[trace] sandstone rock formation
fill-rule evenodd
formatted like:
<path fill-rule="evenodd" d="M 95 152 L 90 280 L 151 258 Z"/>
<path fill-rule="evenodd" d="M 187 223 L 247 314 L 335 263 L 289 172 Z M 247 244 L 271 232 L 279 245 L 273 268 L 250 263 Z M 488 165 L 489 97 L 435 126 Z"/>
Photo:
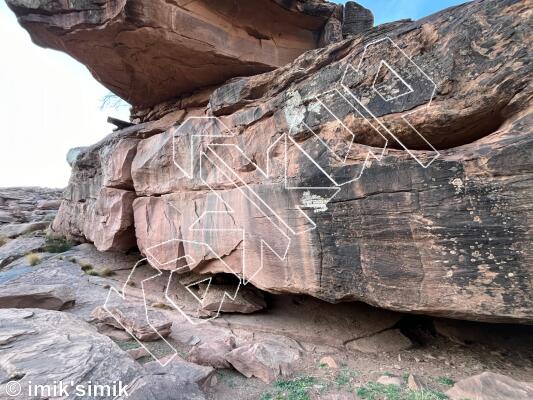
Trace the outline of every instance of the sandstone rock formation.
<path fill-rule="evenodd" d="M 60 382 L 67 387 L 68 396 L 60 396 L 69 399 L 89 399 L 95 397 L 88 394 L 76 395 L 73 388 L 81 384 L 85 389 L 90 384 L 111 385 L 120 382 L 127 388 L 127 399 L 205 399 L 198 386 L 212 375 L 214 369 L 183 362 L 176 362 L 169 368 L 162 370 L 155 365 L 148 365 L 144 368 L 133 360 L 110 339 L 97 333 L 93 327 L 73 316 L 66 313 L 33 309 L 1 309 L 0 317 L 0 398 L 5 399 L 13 398 L 13 392 L 8 392 L 8 381 L 17 381 L 21 386 L 21 393 L 14 398 L 22 400 L 36 398 L 28 395 L 28 385 L 43 385 L 52 387 Z M 52 392 L 47 396 L 45 391 L 42 397 L 57 397 Z M 105 398 L 116 398 L 116 395 L 109 395 Z"/>
<path fill-rule="evenodd" d="M 74 385 L 101 381 L 106 382 L 114 380 L 128 383 L 136 376 L 142 374 L 142 369 L 109 339 L 96 333 L 89 325 L 66 313 L 31 309 L 22 310 L 6 309 L 0 311 L 0 335 L 2 339 L 0 343 L 0 371 L 1 377 L 0 396 L 6 399 L 7 382 L 16 379 L 23 389 L 18 399 L 22 400 L 34 398 L 28 394 L 28 385 L 49 385 L 55 381 L 70 385 L 71 380 Z M 87 400 L 91 396 L 80 396 Z"/>
<path fill-rule="evenodd" d="M 532 186 L 531 92 L 530 16 L 527 3 L 513 0 L 484 0 L 452 8 L 419 21 L 400 21 L 370 29 L 351 39 L 306 52 L 291 63 L 265 74 L 232 80 L 214 90 L 206 107 L 198 97 L 190 97 L 195 109 L 184 107 L 185 98 L 143 116 L 144 123 L 117 132 L 77 156 L 66 198 L 52 227 L 56 232 L 92 240 L 100 250 L 124 250 L 136 244 L 156 267 L 169 270 L 186 269 L 202 274 L 233 274 L 270 293 L 304 293 L 332 302 L 360 300 L 386 309 L 484 321 L 533 322 L 531 221 Z M 41 32 L 34 23 L 25 24 L 34 35 Z M 147 41 L 151 36 L 150 28 L 145 28 Z M 52 19 L 52 11 L 40 19 Z M 129 77 L 120 75 L 130 85 Z"/>
<path fill-rule="evenodd" d="M 8 0 L 8 4 L 18 16 L 20 22 L 31 34 L 33 41 L 39 45 L 65 51 L 87 66 L 99 81 L 132 105 L 148 106 L 192 92 L 199 88 L 219 84 L 232 77 L 256 74 L 274 69 L 288 63 L 307 50 L 317 48 L 325 24 L 331 17 L 342 15 L 342 7 L 319 0 L 257 0 L 252 2 L 245 0 L 192 1 L 181 0 L 173 2 L 158 0 L 94 0 L 79 2 Z"/>
<path fill-rule="evenodd" d="M 41 224 L 52 221 L 56 214 L 60 204 L 59 201 L 62 196 L 62 190 L 45 188 L 31 187 L 15 188 L 0 188 L 0 231 L 4 230 L 7 223 L 12 227 L 21 224 Z M 25 231 L 21 227 L 20 231 Z"/>

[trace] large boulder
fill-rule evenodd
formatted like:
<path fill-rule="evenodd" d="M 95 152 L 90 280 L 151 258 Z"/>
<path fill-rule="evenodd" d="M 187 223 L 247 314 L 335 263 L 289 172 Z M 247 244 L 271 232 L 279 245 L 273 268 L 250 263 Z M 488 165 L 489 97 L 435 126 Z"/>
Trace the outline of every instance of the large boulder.
<path fill-rule="evenodd" d="M 239 347 L 227 354 L 226 358 L 233 367 L 245 376 L 249 378 L 253 376 L 258 378 L 266 383 L 270 383 L 275 380 L 278 376 L 289 376 L 293 371 L 295 363 L 300 359 L 300 351 L 283 343 L 270 340 L 272 341 L 261 341 Z"/>
<path fill-rule="evenodd" d="M 21 24 L 29 31 L 34 43 L 63 51 L 89 67 L 95 78 L 132 105 L 152 105 L 193 91 L 199 88 L 218 84 L 236 76 L 250 75 L 268 71 L 288 63 L 307 50 L 317 48 L 324 24 L 334 15 L 341 14 L 339 6 L 320 0 L 259 0 L 251 2 L 247 0 L 191 1 L 182 0 L 170 2 L 159 0 L 93 0 L 78 2 L 19 0 L 7 0 L 8 5 L 17 15 Z"/>
<path fill-rule="evenodd" d="M 531 223 L 532 150 L 529 76 L 533 67 L 528 49 L 528 8 L 523 2 L 510 0 L 485 0 L 451 8 L 417 22 L 401 21 L 373 28 L 348 40 L 304 53 L 292 63 L 265 74 L 232 80 L 214 91 L 206 108 L 181 110 L 174 127 L 142 137 L 129 135 L 139 140 L 131 165 L 133 199 L 128 220 L 134 222 L 137 245 L 158 269 L 188 269 L 200 274 L 229 274 L 268 292 L 307 294 L 331 302 L 358 300 L 392 310 L 485 321 L 533 322 Z M 79 173 L 82 159 L 97 158 L 95 148 L 76 160 L 72 189 L 92 180 Z M 126 137 L 131 130 L 114 133 L 105 143 L 115 143 L 113 138 Z M 70 229 L 60 214 L 53 225 Z M 120 213 L 109 213 L 108 220 L 123 218 Z"/>

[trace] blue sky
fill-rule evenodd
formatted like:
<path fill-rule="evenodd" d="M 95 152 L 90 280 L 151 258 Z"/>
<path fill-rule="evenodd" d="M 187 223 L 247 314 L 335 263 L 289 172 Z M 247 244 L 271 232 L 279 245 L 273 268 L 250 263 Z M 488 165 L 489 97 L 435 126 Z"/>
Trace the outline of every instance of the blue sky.
<path fill-rule="evenodd" d="M 36 186 L 65 187 L 71 171 L 64 158 L 69 148 L 93 144 L 111 131 L 112 127 L 106 123 L 107 116 L 111 114 L 123 119 L 128 119 L 128 109 L 100 111 L 101 99 L 108 91 L 93 79 L 85 67 L 66 55 L 56 51 L 43 49 L 32 44 L 28 34 L 17 24 L 16 19 L 3 0 L 0 1 L 0 81 L 0 186 Z M 373 11 L 376 24 L 407 18 L 417 19 L 453 5 L 465 2 L 452 0 L 362 0 L 358 2 Z"/>
<path fill-rule="evenodd" d="M 401 19 L 409 18 L 416 20 L 446 8 L 467 2 L 467 0 L 359 0 L 356 2 L 373 11 L 376 25 Z M 345 1 L 340 1 L 336 0 L 335 3 L 345 3 Z"/>

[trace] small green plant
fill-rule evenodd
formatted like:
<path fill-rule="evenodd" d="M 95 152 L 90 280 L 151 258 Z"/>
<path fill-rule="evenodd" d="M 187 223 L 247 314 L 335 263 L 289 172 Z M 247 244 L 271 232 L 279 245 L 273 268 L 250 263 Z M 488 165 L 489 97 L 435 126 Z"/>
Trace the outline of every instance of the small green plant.
<path fill-rule="evenodd" d="M 342 368 L 337 374 L 335 378 L 335 382 L 337 386 L 344 387 L 350 385 L 352 381 L 358 374 L 357 372 L 346 368 Z"/>
<path fill-rule="evenodd" d="M 455 383 L 455 381 L 449 377 L 441 376 L 437 378 L 437 382 L 440 384 L 447 386 L 453 386 Z"/>
<path fill-rule="evenodd" d="M 261 396 L 261 400 L 310 400 L 309 391 L 317 381 L 314 377 L 300 377 L 292 380 L 280 380 L 275 383 L 273 392 L 269 392 L 265 393 Z"/>
<path fill-rule="evenodd" d="M 77 259 L 74 257 L 70 257 L 69 256 L 68 261 L 73 263 L 77 263 Z"/>
<path fill-rule="evenodd" d="M 374 382 L 368 382 L 367 384 L 361 387 L 357 390 L 357 394 L 361 399 L 368 400 L 401 400 L 401 388 L 396 385 L 386 385 Z"/>
<path fill-rule="evenodd" d="M 96 271 L 92 269 L 88 269 L 90 270 L 85 270 L 85 273 L 90 276 L 99 276 L 99 273 Z"/>
<path fill-rule="evenodd" d="M 61 253 L 65 252 L 69 250 L 74 246 L 73 242 L 65 237 L 51 237 L 49 236 L 45 238 L 45 242 L 44 251 L 51 253 Z"/>
<path fill-rule="evenodd" d="M 35 266 L 41 263 L 41 257 L 39 254 L 33 253 L 28 253 L 30 254 L 26 255 L 26 258 L 28 262 L 31 266 Z"/>
<path fill-rule="evenodd" d="M 420 390 L 412 390 L 395 385 L 386 385 L 375 382 L 369 382 L 358 389 L 357 394 L 362 400 L 447 400 L 448 398 L 446 395 L 440 392 L 426 389 Z"/>
<path fill-rule="evenodd" d="M 128 340 L 124 341 L 118 340 L 116 341 L 115 341 L 120 348 L 125 351 L 139 348 L 140 347 L 141 347 L 137 341 L 133 340 Z"/>

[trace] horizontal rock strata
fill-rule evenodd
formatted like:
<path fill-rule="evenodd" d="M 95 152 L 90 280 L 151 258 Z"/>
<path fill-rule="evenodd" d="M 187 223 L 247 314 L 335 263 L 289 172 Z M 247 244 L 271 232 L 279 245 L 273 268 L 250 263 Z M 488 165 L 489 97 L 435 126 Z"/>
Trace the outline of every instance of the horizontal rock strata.
<path fill-rule="evenodd" d="M 120 131 L 76 157 L 67 197 L 53 226 L 56 231 L 86 237 L 102 249 L 122 249 L 135 244 L 160 269 L 184 268 L 205 274 L 234 274 L 264 290 L 275 293 L 304 293 L 332 302 L 359 300 L 393 310 L 486 321 L 533 322 L 532 284 L 531 207 L 532 150 L 530 96 L 531 57 L 527 47 L 529 18 L 524 2 L 508 0 L 488 0 L 455 7 L 416 22 L 401 21 L 373 28 L 348 40 L 305 53 L 291 63 L 265 74 L 232 80 L 210 94 L 208 106 L 171 112 L 165 120 Z"/>

